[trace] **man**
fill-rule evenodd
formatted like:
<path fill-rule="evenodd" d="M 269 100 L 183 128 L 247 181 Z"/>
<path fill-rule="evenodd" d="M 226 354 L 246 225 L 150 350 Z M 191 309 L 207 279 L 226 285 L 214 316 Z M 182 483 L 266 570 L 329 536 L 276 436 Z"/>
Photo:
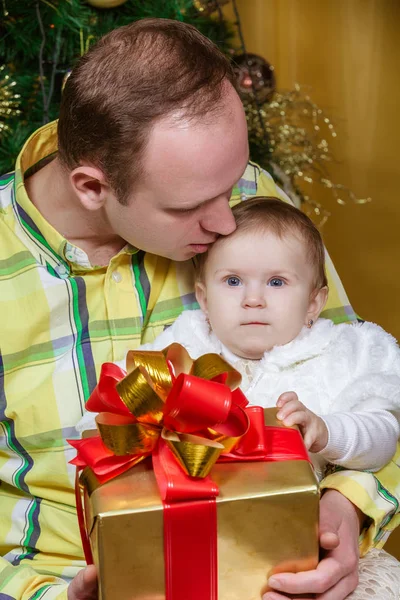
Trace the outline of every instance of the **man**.
<path fill-rule="evenodd" d="M 103 362 L 120 360 L 128 349 L 153 339 L 183 311 L 194 306 L 191 257 L 205 250 L 220 235 L 227 235 L 236 228 L 228 203 L 257 194 L 282 196 L 269 176 L 248 161 L 247 129 L 241 102 L 234 89 L 232 72 L 224 56 L 192 27 L 175 21 L 148 19 L 111 32 L 82 58 L 66 83 L 58 127 L 58 154 L 56 140 L 57 124 L 49 124 L 31 136 L 18 158 L 15 175 L 5 176 L 0 183 L 1 313 L 1 348 L 2 354 L 0 406 L 3 437 L 0 447 L 0 545 L 4 558 L 0 560 L 0 598 L 84 600 L 97 597 L 95 568 L 80 570 L 83 564 L 74 503 L 74 472 L 68 461 L 75 455 L 65 440 L 72 436 Z M 327 556 L 313 572 L 277 576 L 271 585 L 281 591 L 265 597 L 284 598 L 297 593 L 321 593 L 320 599 L 343 599 L 357 586 L 358 538 L 361 525 L 364 551 L 394 526 L 390 518 L 397 509 L 398 476 L 394 462 L 380 473 L 379 482 L 367 473 L 335 473 L 323 482 L 328 489 L 321 500 L 320 540 Z M 329 262 L 331 297 L 327 315 L 346 321 L 346 298 Z"/>

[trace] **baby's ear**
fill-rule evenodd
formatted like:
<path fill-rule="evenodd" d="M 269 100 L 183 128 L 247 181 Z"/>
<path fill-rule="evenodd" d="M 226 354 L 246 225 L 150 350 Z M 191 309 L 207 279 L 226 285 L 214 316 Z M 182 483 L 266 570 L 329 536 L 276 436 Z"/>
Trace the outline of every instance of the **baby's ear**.
<path fill-rule="evenodd" d="M 206 288 L 203 282 L 197 281 L 195 284 L 195 294 L 197 301 L 205 315 L 208 315 L 207 307 L 207 303 Z"/>
<path fill-rule="evenodd" d="M 322 287 L 324 288 L 317 289 L 312 292 L 310 296 L 309 308 L 307 313 L 305 325 L 308 325 L 311 319 L 314 323 L 317 320 L 320 314 L 323 310 L 327 301 L 329 291 L 327 286 Z"/>

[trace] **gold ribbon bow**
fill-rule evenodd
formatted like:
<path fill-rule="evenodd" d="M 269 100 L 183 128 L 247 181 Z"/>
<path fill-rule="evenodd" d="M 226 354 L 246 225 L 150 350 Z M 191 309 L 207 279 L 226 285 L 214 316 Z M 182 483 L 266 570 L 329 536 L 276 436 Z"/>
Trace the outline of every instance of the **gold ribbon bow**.
<path fill-rule="evenodd" d="M 233 367 L 217 354 L 207 354 L 193 361 L 185 348 L 175 343 L 161 351 L 129 351 L 127 358 L 127 374 L 116 366 L 106 362 L 103 368 L 99 383 L 87 403 L 87 409 L 99 412 L 96 421 L 103 443 L 110 452 L 104 457 L 99 456 L 98 446 L 92 460 L 80 458 L 79 441 L 73 444 L 78 450 L 77 465 L 89 465 L 96 473 L 96 465 L 125 456 L 129 462 L 135 464 L 152 452 L 160 436 L 172 451 L 184 471 L 192 477 L 206 477 L 221 453 L 229 453 L 246 432 L 249 425 L 248 418 L 243 409 L 232 401 L 232 393 L 240 386 L 241 376 Z"/>

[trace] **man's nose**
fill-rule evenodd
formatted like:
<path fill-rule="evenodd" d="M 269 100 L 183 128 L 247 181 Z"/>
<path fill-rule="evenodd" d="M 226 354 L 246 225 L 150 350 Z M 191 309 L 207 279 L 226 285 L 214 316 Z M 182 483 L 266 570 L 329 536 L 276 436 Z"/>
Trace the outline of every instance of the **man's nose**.
<path fill-rule="evenodd" d="M 227 197 L 221 198 L 210 203 L 210 204 L 206 209 L 200 220 L 200 224 L 203 229 L 210 232 L 225 236 L 235 231 L 236 227 L 235 220 L 228 202 Z"/>

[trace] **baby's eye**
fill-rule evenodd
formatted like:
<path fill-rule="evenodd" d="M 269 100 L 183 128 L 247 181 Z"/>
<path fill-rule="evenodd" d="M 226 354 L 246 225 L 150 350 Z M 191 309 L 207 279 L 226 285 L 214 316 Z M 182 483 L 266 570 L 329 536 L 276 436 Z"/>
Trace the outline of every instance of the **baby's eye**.
<path fill-rule="evenodd" d="M 240 279 L 237 277 L 235 276 L 231 276 L 227 278 L 226 281 L 229 286 L 236 287 L 240 285 L 241 283 Z"/>
<path fill-rule="evenodd" d="M 281 287 L 283 286 L 285 282 L 282 279 L 278 278 L 273 278 L 267 283 L 272 287 Z"/>

